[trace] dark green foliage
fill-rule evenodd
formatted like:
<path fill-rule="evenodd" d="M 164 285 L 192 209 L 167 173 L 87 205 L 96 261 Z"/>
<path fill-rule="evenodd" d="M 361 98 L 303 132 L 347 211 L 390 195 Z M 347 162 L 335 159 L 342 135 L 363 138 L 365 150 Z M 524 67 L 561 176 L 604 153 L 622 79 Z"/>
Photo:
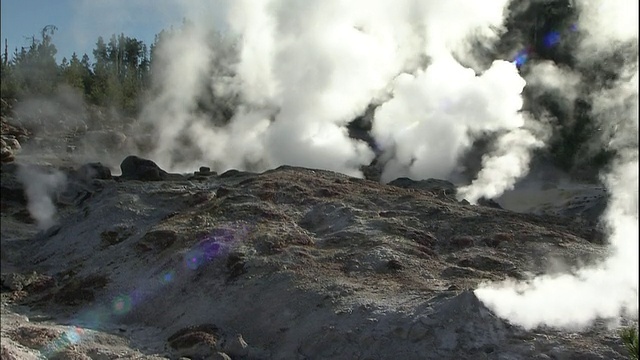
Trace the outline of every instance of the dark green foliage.
<path fill-rule="evenodd" d="M 81 58 L 74 52 L 69 58 L 64 57 L 58 65 L 55 59 L 57 50 L 52 40 L 57 28 L 51 24 L 42 29 L 39 39 L 33 36 L 31 46 L 15 50 L 12 56 L 2 54 L 1 69 L 1 95 L 3 99 L 19 99 L 31 96 L 47 96 L 52 94 L 62 85 L 69 86 L 80 91 L 89 103 L 101 106 L 111 106 L 132 116 L 139 110 L 139 99 L 147 88 L 151 61 L 148 48 L 142 41 L 122 35 L 112 35 L 108 44 L 100 36 L 93 51 L 94 64 L 86 53 Z"/>
<path fill-rule="evenodd" d="M 620 331 L 620 336 L 625 346 L 628 350 L 630 359 L 638 360 L 639 356 L 639 346 L 638 329 L 634 326 L 630 327 L 624 328 Z"/>
<path fill-rule="evenodd" d="M 42 29 L 40 40 L 32 35 L 30 48 L 15 49 L 12 59 L 10 61 L 3 59 L 2 72 L 2 98 L 19 97 L 29 94 L 50 95 L 55 89 L 56 81 L 58 74 L 58 65 L 56 64 L 55 57 L 57 50 L 52 42 L 52 37 L 57 29 L 54 25 L 48 25 Z"/>
<path fill-rule="evenodd" d="M 113 34 L 107 45 L 100 36 L 93 52 L 95 60 L 93 67 L 93 81 L 86 93 L 92 103 L 103 106 L 113 106 L 127 113 L 131 114 L 137 111 L 138 99 L 145 89 L 149 71 L 150 61 L 146 45 L 141 41 L 121 34 L 117 36 Z"/>

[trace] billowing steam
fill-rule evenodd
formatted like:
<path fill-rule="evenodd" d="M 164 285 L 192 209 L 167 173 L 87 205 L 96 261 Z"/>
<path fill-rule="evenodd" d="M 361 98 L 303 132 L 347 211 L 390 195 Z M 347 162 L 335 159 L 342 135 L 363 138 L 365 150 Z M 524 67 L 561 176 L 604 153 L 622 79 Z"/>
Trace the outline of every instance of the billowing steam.
<path fill-rule="evenodd" d="M 514 64 L 503 60 L 495 61 L 489 69 L 472 70 L 458 62 L 475 63 L 469 50 L 470 39 L 489 45 L 499 34 L 507 1 L 479 2 L 469 1 L 332 1 L 296 2 L 285 1 L 238 1 L 231 3 L 228 12 L 229 31 L 240 40 L 236 50 L 221 44 L 211 34 L 211 23 L 198 21 L 175 34 L 159 48 L 159 56 L 164 60 L 155 71 L 161 74 L 160 95 L 147 107 L 143 118 L 157 125 L 160 141 L 153 157 L 163 166 L 176 170 L 190 168 L 204 162 L 220 171 L 232 168 L 263 170 L 285 164 L 332 170 L 361 177 L 361 168 L 372 161 L 375 153 L 364 142 L 349 138 L 346 125 L 371 105 L 379 106 L 374 118 L 372 135 L 387 162 L 381 179 L 388 181 L 400 176 L 448 178 L 456 168 L 458 160 L 477 138 L 493 132 L 508 132 L 507 138 L 522 137 L 522 143 L 529 144 L 533 134 L 526 131 L 514 131 L 524 126 L 521 92 L 525 85 Z M 238 102 L 236 110 L 230 119 L 212 118 L 200 111 L 201 94 L 211 92 L 222 102 Z M 521 146 L 520 166 L 510 170 L 502 189 L 485 189 L 482 181 L 471 185 L 474 195 L 499 194 L 526 172 L 529 151 L 534 145 Z M 230 50 L 237 52 L 237 59 L 230 60 Z"/>
<path fill-rule="evenodd" d="M 518 128 L 499 137 L 496 142 L 496 150 L 493 152 L 484 156 L 482 160 L 482 169 L 471 185 L 459 188 L 457 197 L 466 199 L 471 203 L 476 203 L 481 197 L 492 198 L 499 196 L 506 190 L 511 190 L 518 179 L 527 174 L 532 150 L 544 146 L 543 140 L 537 139 L 529 130 Z"/>
<path fill-rule="evenodd" d="M 504 61 L 497 61 L 481 75 L 477 77 L 473 70 L 465 68 L 451 58 L 436 61 L 424 71 L 419 71 L 416 76 L 403 74 L 397 78 L 394 84 L 394 97 L 380 107 L 376 114 L 372 131 L 382 149 L 393 148 L 395 156 L 388 162 L 382 180 L 393 180 L 401 175 L 419 179 L 428 177 L 447 178 L 455 168 L 459 158 L 470 146 L 474 136 L 485 132 L 517 129 L 524 125 L 524 118 L 518 112 L 522 106 L 521 92 L 525 85 L 524 80 L 519 76 L 515 65 Z M 514 132 L 511 136 L 521 136 L 520 132 Z"/>
<path fill-rule="evenodd" d="M 608 207 L 603 220 L 607 227 L 611 255 L 599 264 L 579 269 L 570 274 L 544 275 L 525 282 L 507 282 L 499 284 L 487 284 L 476 290 L 476 295 L 499 315 L 527 328 L 533 328 L 542 325 L 571 328 L 583 328 L 599 318 L 614 319 L 622 315 L 637 316 L 638 311 L 638 60 L 637 49 L 635 55 L 622 67 L 615 69 L 619 77 L 616 83 L 605 89 L 592 89 L 592 113 L 600 123 L 603 144 L 618 154 L 611 171 L 602 177 L 610 195 Z M 637 9 L 637 1 L 580 1 L 582 13 L 580 24 L 591 36 L 585 37 L 581 45 L 580 62 L 593 62 L 592 55 L 604 52 L 619 50 L 624 41 L 637 39 Z M 574 76 L 566 76 L 567 84 L 576 84 Z"/>
<path fill-rule="evenodd" d="M 27 165 L 21 165 L 17 171 L 17 178 L 24 186 L 28 202 L 27 208 L 31 216 L 37 223 L 37 227 L 41 230 L 46 230 L 55 224 L 56 207 L 53 200 L 56 191 L 61 190 L 66 183 L 66 176 L 62 173 L 56 170 L 52 170 L 46 171 L 35 166 Z"/>

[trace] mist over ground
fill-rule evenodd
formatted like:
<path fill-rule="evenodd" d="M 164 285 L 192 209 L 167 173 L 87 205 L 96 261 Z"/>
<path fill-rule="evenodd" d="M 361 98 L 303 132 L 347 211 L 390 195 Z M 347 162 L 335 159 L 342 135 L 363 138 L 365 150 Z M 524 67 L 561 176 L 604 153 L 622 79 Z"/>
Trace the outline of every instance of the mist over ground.
<path fill-rule="evenodd" d="M 273 1 L 203 1 L 182 3 L 190 21 L 166 35 L 156 49 L 151 88 L 139 115 L 119 130 L 125 137 L 120 143 L 116 135 L 95 133 L 79 146 L 78 156 L 90 155 L 115 165 L 127 152 L 147 156 L 169 171 L 188 172 L 204 164 L 219 172 L 231 169 L 264 171 L 284 164 L 330 170 L 357 177 L 375 160 L 381 167 L 381 181 L 387 182 L 400 177 L 449 179 L 459 184 L 458 198 L 474 203 L 483 198 L 497 198 L 529 174 L 532 159 L 554 159 L 555 165 L 578 177 L 601 180 L 611 197 L 603 221 L 607 228 L 611 256 L 599 264 L 560 274 L 539 276 L 523 282 L 485 284 L 475 294 L 497 314 L 527 328 L 542 326 L 583 328 L 599 318 L 615 319 L 622 315 L 638 317 L 638 97 L 637 3 L 630 0 L 534 1 L 310 1 Z M 350 137 L 347 126 L 369 108 L 375 109 L 368 125 L 374 146 Z M 118 151 L 90 152 L 115 142 Z M 227 20 L 225 24 L 211 23 L 213 12 Z M 27 120 L 30 106 L 15 110 Z M 51 216 L 47 206 L 42 207 L 43 222 Z"/>

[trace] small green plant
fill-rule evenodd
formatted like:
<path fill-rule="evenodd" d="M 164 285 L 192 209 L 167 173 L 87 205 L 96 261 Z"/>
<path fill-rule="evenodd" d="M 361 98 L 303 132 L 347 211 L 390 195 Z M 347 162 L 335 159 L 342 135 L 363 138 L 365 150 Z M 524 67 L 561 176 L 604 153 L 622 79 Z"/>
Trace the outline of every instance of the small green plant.
<path fill-rule="evenodd" d="M 639 348 L 638 329 L 634 326 L 621 329 L 619 333 L 622 340 L 629 353 L 630 359 L 639 360 Z"/>

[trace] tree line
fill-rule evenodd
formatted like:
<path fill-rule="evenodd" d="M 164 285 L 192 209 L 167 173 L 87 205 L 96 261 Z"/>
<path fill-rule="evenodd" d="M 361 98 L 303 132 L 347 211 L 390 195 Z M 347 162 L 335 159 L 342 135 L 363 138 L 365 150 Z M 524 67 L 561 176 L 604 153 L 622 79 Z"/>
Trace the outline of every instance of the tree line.
<path fill-rule="evenodd" d="M 101 35 L 96 41 L 91 58 L 86 53 L 81 56 L 74 52 L 69 58 L 63 57 L 59 64 L 56 60 L 57 50 L 52 38 L 58 29 L 51 24 L 43 28 L 38 37 L 32 35 L 29 47 L 16 48 L 10 56 L 6 38 L 1 60 L 1 80 L 0 90 L 2 99 L 19 99 L 29 96 L 50 96 L 62 86 L 68 86 L 82 93 L 88 103 L 100 106 L 111 106 L 132 115 L 139 109 L 139 104 L 143 95 L 150 85 L 151 66 L 153 51 L 165 34 L 165 30 L 155 36 L 154 43 L 149 46 L 142 41 L 133 37 L 112 34 L 107 42 Z"/>

